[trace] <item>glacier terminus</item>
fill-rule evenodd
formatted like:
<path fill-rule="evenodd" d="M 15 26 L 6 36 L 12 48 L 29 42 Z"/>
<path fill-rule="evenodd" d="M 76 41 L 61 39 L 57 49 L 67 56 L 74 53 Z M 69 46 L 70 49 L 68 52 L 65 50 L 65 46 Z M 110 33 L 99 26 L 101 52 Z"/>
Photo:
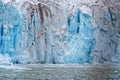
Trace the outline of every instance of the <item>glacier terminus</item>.
<path fill-rule="evenodd" d="M 96 63 L 120 63 L 120 1 L 118 0 L 0 0 L 0 63 L 5 63 L 26 64 L 39 63 L 43 64 L 47 63 L 54 64 L 76 64 L 91 63 L 89 64 Z"/>

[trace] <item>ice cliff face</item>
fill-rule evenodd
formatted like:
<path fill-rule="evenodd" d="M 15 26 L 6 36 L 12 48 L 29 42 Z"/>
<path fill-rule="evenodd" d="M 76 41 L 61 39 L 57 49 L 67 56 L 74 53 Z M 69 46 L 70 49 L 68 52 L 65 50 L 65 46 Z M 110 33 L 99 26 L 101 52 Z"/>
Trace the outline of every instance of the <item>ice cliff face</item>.
<path fill-rule="evenodd" d="M 0 54 L 1 52 L 0 60 L 1 62 L 6 61 L 6 62 L 19 63 L 59 63 L 63 64 L 70 63 L 118 63 L 120 62 L 120 1 L 118 0 L 73 0 L 75 1 L 67 0 L 13 0 L 1 0 L 0 3 Z"/>

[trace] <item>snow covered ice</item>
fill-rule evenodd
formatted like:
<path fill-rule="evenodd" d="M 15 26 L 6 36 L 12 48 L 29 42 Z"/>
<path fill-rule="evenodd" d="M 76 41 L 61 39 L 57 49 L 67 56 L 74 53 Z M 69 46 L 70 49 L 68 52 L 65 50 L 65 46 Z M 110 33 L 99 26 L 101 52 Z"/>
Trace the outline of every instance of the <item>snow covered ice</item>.
<path fill-rule="evenodd" d="M 3 60 L 7 63 L 43 63 L 60 64 L 79 63 L 77 64 L 90 63 L 120 63 L 120 8 L 120 1 L 118 0 L 73 0 L 38 0 L 0 0 L 0 54 L 0 64 Z"/>

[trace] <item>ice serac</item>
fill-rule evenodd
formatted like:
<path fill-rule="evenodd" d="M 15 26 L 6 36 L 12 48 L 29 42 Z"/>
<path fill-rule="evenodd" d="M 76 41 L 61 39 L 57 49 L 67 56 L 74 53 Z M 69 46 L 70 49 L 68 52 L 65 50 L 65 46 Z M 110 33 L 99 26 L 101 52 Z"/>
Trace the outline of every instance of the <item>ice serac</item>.
<path fill-rule="evenodd" d="M 117 51 L 117 47 L 118 49 L 117 45 L 119 45 L 118 43 L 119 41 L 117 39 L 119 27 L 118 25 L 119 23 L 118 24 L 119 18 L 118 19 L 119 12 L 118 8 L 113 4 L 117 4 L 115 2 L 111 3 L 113 2 L 107 0 L 105 1 L 101 1 L 103 0 L 99 1 L 96 3 L 100 5 L 98 6 L 99 5 L 94 5 L 93 7 L 94 19 L 94 23 L 96 27 L 95 33 L 96 41 L 96 46 L 94 52 L 94 62 L 101 63 L 119 63 L 118 55 L 119 55 Z M 119 1 L 118 2 L 119 4 Z"/>
<path fill-rule="evenodd" d="M 94 49 L 95 45 L 94 30 L 92 23 L 92 17 L 89 15 L 85 13 L 83 13 L 79 10 L 81 9 L 77 9 L 76 13 L 75 15 L 68 18 L 68 29 L 69 33 L 68 38 L 68 48 L 69 53 L 65 58 L 66 61 L 64 62 L 69 63 L 92 63 L 93 59 L 92 53 Z"/>
<path fill-rule="evenodd" d="M 0 0 L 0 53 L 4 55 L 8 54 L 10 57 L 11 57 L 16 54 L 18 50 L 16 49 L 18 49 L 19 39 L 20 21 L 19 13 L 17 9 L 14 5 L 10 4 L 4 5 L 6 4 L 3 4 Z"/>
<path fill-rule="evenodd" d="M 20 46 L 20 53 L 15 56 L 15 60 L 14 61 L 18 63 L 61 63 L 65 62 L 63 60 L 64 49 L 61 47 L 64 47 L 63 40 L 63 38 L 66 32 L 64 32 L 67 27 L 66 28 L 66 24 L 67 22 L 66 17 L 58 4 L 53 2 L 47 2 L 47 6 L 45 1 L 41 3 L 39 2 L 35 4 L 35 5 L 28 1 L 26 1 L 21 5 L 20 9 L 23 21 L 22 24 L 20 32 L 20 39 L 21 37 Z"/>

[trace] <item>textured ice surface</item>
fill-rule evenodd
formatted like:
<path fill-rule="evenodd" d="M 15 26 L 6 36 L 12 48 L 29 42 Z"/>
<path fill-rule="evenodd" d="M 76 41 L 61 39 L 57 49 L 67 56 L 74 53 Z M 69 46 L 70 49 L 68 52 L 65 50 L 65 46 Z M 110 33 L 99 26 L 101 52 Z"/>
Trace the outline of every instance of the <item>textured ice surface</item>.
<path fill-rule="evenodd" d="M 67 0 L 41 0 L 43 1 L 35 0 L 0 0 L 0 49 L 1 57 L 0 61 L 3 62 L 5 58 L 6 63 L 10 62 L 17 63 L 72 63 L 119 63 L 120 61 L 120 15 L 120 1 L 118 0 L 73 0 L 75 1 Z"/>

